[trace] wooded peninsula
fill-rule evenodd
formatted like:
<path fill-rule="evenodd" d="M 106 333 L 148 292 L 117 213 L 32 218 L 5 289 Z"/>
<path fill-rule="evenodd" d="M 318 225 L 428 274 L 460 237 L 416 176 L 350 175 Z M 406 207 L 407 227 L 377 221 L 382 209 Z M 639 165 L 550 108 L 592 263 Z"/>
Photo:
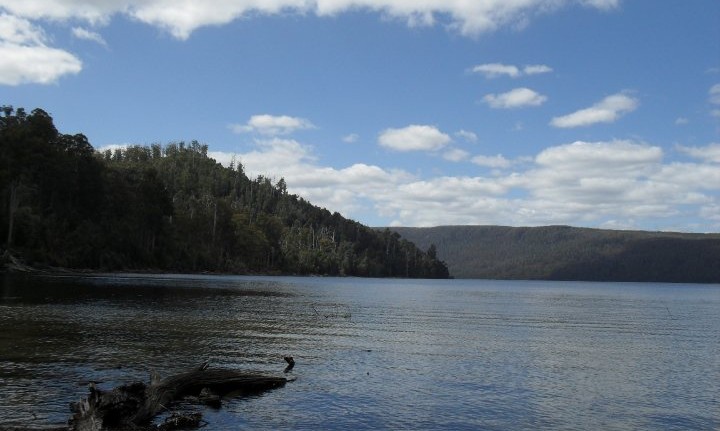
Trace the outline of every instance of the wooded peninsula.
<path fill-rule="evenodd" d="M 449 278 L 447 266 L 437 258 L 434 246 L 423 251 L 391 230 L 376 230 L 314 205 L 289 192 L 284 179 L 275 180 L 262 176 L 250 180 L 239 160 L 226 168 L 208 156 L 208 146 L 195 141 L 135 146 L 97 152 L 83 134 L 63 134 L 57 130 L 50 115 L 40 108 L 28 113 L 22 108 L 3 106 L 0 113 L 0 208 L 0 238 L 4 239 L 3 259 L 19 259 L 35 268 L 52 267 L 106 271 L 151 271 L 358 276 L 373 277 Z"/>

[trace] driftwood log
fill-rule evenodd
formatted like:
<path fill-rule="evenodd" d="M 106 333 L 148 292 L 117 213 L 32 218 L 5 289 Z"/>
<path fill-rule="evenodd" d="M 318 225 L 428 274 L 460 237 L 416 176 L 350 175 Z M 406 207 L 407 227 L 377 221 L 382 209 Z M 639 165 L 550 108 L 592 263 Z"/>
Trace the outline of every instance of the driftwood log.
<path fill-rule="evenodd" d="M 196 369 L 161 379 L 156 375 L 152 376 L 149 385 L 139 382 L 117 387 L 109 391 L 101 391 L 91 384 L 89 397 L 71 405 L 73 415 L 68 423 L 68 430 L 76 431 L 127 430 L 167 430 L 200 426 L 201 415 L 196 413 L 171 417 L 163 425 L 157 426 L 152 425 L 153 418 L 169 408 L 173 403 L 186 397 L 196 397 L 199 403 L 219 407 L 221 396 L 231 393 L 238 395 L 256 394 L 267 390 L 284 386 L 288 379 L 281 377 L 258 375 L 230 369 L 208 369 L 206 363 Z M 179 425 L 173 429 L 173 421 Z"/>

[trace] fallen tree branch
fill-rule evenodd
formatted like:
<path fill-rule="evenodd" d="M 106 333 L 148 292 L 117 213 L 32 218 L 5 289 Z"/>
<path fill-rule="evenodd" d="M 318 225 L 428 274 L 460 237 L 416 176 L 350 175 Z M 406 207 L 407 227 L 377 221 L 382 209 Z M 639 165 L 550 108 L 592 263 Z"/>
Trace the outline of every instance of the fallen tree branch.
<path fill-rule="evenodd" d="M 151 425 L 152 420 L 175 402 L 188 396 L 200 397 L 201 393 L 217 395 L 218 407 L 220 396 L 230 393 L 241 395 L 254 394 L 284 386 L 288 379 L 281 377 L 258 375 L 230 369 L 208 369 L 206 363 L 199 368 L 162 379 L 153 376 L 149 385 L 141 382 L 120 386 L 109 391 L 101 391 L 91 384 L 89 397 L 70 406 L 74 413 L 69 422 L 68 430 L 73 431 L 131 430 L 143 430 L 172 429 L 172 424 L 165 423 L 159 428 Z M 201 416 L 188 415 L 187 419 L 199 423 Z M 177 419 L 176 422 L 186 424 L 183 420 Z"/>

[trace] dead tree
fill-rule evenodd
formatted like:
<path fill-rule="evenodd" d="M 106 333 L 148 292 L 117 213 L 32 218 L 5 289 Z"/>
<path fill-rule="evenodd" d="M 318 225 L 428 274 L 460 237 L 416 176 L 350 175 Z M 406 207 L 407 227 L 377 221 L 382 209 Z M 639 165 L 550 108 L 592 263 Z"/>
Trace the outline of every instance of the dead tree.
<path fill-rule="evenodd" d="M 162 379 L 153 375 L 149 385 L 139 382 L 117 387 L 109 391 L 101 391 L 91 384 L 89 397 L 70 406 L 74 413 L 68 423 L 69 431 L 138 430 L 169 429 L 150 425 L 152 420 L 159 414 L 166 410 L 176 401 L 189 396 L 198 397 L 199 402 L 209 404 L 219 402 L 220 396 L 230 393 L 241 395 L 256 394 L 267 390 L 284 386 L 288 379 L 281 377 L 258 375 L 230 369 L 208 369 L 206 363 L 199 368 Z"/>

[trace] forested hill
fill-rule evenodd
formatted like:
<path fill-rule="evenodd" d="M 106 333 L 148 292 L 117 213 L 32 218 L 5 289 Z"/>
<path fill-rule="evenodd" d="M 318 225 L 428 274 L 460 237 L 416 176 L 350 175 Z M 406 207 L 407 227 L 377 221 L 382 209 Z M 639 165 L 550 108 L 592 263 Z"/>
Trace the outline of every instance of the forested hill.
<path fill-rule="evenodd" d="M 465 226 L 446 226 L 430 228 L 392 228 L 405 238 L 423 247 L 432 244 L 437 245 L 437 256 L 446 262 L 452 275 L 457 278 L 574 280 L 599 281 L 638 281 L 720 283 L 720 234 L 694 234 L 588 229 L 563 226 L 533 227 Z"/>
<path fill-rule="evenodd" d="M 241 162 L 225 168 L 207 155 L 208 147 L 197 142 L 132 147 L 98 154 L 83 134 L 69 135 L 58 132 L 49 114 L 39 108 L 28 114 L 25 110 L 2 106 L 0 114 L 0 231 L 1 256 L 21 259 L 30 265 L 105 270 L 151 270 L 193 272 L 317 274 L 386 277 L 448 278 L 447 266 L 390 230 L 377 231 L 312 204 L 288 192 L 284 179 L 276 181 L 262 177 L 251 179 L 246 176 Z"/>

